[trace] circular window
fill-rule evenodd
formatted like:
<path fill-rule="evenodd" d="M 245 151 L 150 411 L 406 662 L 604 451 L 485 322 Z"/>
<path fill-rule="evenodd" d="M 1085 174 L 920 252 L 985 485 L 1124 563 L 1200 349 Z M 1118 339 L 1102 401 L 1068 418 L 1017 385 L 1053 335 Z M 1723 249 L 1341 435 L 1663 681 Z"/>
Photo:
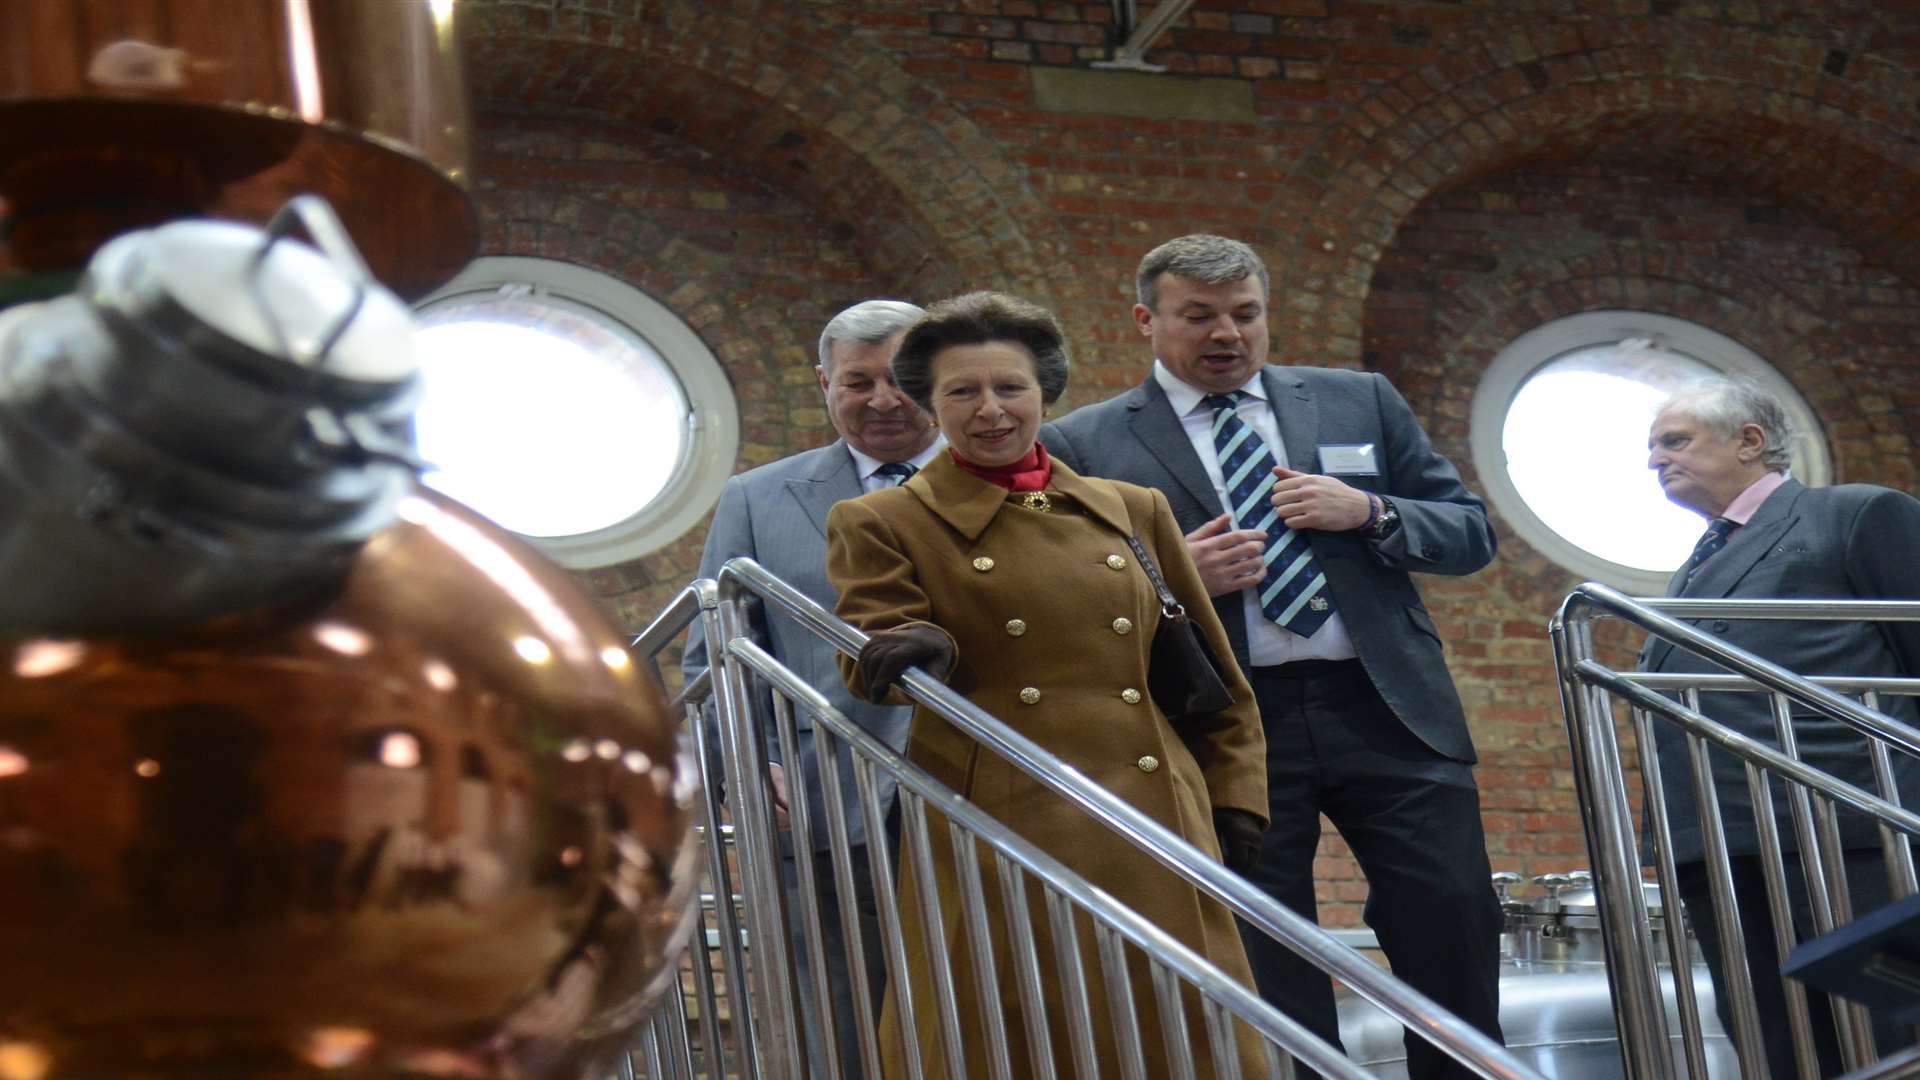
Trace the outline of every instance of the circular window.
<path fill-rule="evenodd" d="M 1492 504 L 1529 545 L 1578 574 L 1641 595 L 1663 595 L 1671 573 L 1684 562 L 1705 525 L 1699 516 L 1666 500 L 1647 465 L 1647 436 L 1658 405 L 1686 383 L 1718 373 L 1751 376 L 1785 403 L 1801 434 L 1794 445 L 1794 476 L 1807 484 L 1825 484 L 1831 475 L 1825 442 L 1812 412 L 1770 364 L 1728 337 L 1684 320 L 1642 312 L 1602 310 L 1560 319 L 1522 335 L 1497 355 L 1475 395 L 1470 439 L 1475 464 Z"/>
<path fill-rule="evenodd" d="M 421 303 L 417 312 L 424 391 L 414 424 L 420 453 L 432 465 L 423 482 L 534 542 L 562 565 L 581 570 L 626 561 L 656 549 L 687 531 L 710 508 L 733 465 L 739 433 L 735 401 L 721 366 L 699 338 L 667 308 L 615 278 L 574 264 L 524 257 L 485 257 Z"/>

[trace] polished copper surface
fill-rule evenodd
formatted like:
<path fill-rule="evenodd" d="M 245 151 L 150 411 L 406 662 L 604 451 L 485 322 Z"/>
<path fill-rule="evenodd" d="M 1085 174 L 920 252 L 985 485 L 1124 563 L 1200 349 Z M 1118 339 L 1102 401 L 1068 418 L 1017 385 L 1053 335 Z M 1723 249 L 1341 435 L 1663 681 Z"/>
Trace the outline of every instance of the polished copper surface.
<path fill-rule="evenodd" d="M 468 511 L 425 492 L 403 502 L 400 523 L 371 540 L 341 589 L 323 605 L 142 638 L 0 641 L 0 1078 L 411 1075 L 463 1077 L 573 1076 L 604 1065 L 646 1001 L 672 981 L 697 897 L 698 855 L 692 829 L 698 773 L 657 688 L 628 657 L 621 639 L 563 575 Z"/>
<path fill-rule="evenodd" d="M 376 274 L 402 296 L 417 298 L 452 276 L 471 256 L 478 242 L 477 218 L 465 193 L 468 121 L 453 24 L 458 5 L 450 0 L 6 0 L 0 3 L 0 273 L 76 268 L 99 243 L 115 233 L 192 213 L 261 223 L 291 195 L 304 191 L 322 194 L 338 212 Z"/>

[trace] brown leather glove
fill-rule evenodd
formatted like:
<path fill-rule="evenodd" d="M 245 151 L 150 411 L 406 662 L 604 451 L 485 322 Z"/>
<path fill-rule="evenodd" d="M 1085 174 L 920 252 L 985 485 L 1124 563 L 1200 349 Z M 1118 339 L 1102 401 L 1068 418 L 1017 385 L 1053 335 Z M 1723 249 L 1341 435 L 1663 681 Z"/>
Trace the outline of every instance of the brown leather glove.
<path fill-rule="evenodd" d="M 910 666 L 916 666 L 943 680 L 950 672 L 956 659 L 952 642 L 945 633 L 931 624 L 917 623 L 874 633 L 858 653 L 856 667 L 865 685 L 867 698 L 872 703 L 880 703 L 904 670 Z"/>
<path fill-rule="evenodd" d="M 1259 862 L 1262 838 L 1265 830 L 1257 816 L 1247 811 L 1234 808 L 1220 808 L 1213 811 L 1213 818 L 1222 853 L 1222 861 L 1226 868 L 1243 876 Z"/>

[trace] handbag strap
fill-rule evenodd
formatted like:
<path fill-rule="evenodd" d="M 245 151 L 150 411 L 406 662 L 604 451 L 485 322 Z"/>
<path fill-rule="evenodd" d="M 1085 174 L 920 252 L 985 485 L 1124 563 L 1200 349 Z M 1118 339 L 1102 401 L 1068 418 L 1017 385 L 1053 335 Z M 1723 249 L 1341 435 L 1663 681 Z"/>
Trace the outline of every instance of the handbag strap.
<path fill-rule="evenodd" d="M 1163 615 L 1167 617 L 1185 617 L 1185 610 L 1174 595 L 1160 573 L 1157 567 L 1136 535 L 1130 535 L 1127 541 L 1138 561 L 1154 586 L 1163 610 Z"/>

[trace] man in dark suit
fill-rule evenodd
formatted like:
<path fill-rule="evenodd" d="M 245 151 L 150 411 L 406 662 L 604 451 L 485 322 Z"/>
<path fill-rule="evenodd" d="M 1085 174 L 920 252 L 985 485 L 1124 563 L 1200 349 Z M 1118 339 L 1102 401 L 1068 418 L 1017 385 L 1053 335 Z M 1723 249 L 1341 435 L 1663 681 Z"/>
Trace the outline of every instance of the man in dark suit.
<path fill-rule="evenodd" d="M 1668 595 L 1693 598 L 1920 599 L 1912 546 L 1920 532 L 1920 501 L 1893 489 L 1861 484 L 1811 489 L 1789 477 L 1792 434 L 1786 412 L 1776 400 L 1748 380 L 1716 378 L 1690 386 L 1663 404 L 1651 426 L 1649 463 L 1668 498 L 1711 521 L 1690 559 L 1672 578 Z M 1920 672 L 1920 623 L 1697 619 L 1700 629 L 1801 674 L 1912 677 Z M 1794 1076 L 1793 1046 L 1772 923 L 1766 903 L 1751 796 L 1741 761 L 1716 750 L 1710 755 L 1728 842 L 1741 923 L 1771 1070 L 1775 1076 Z M 1672 724 L 1657 724 L 1656 740 L 1683 900 L 1690 920 L 1710 958 L 1720 1015 L 1731 1031 L 1700 827 L 1684 733 Z M 1795 709 L 1792 728 L 1803 761 L 1850 783 L 1878 792 L 1864 740 L 1838 721 Z M 1864 816 L 1842 812 L 1842 831 L 1855 916 L 1891 899 L 1876 830 Z M 1767 694 L 1702 694 L 1700 711 L 1754 739 L 1778 745 Z M 1640 669 L 1653 672 L 1718 673 L 1716 664 L 1664 641 L 1651 640 L 1641 654 Z M 1843 1071 L 1829 1010 L 1820 994 L 1809 996 L 1815 1045 L 1824 1075 Z M 1799 860 L 1790 856 L 1787 872 L 1799 939 L 1814 932 Z M 1904 806 L 1920 795 L 1920 765 L 1896 751 L 1896 772 Z M 1774 805 L 1784 848 L 1800 850 L 1783 790 L 1775 786 Z M 1893 697 L 1881 703 L 1894 718 L 1914 726 L 1918 719 L 1912 697 Z M 1891 1027 L 1876 1029 L 1881 1054 L 1895 1045 Z"/>
<path fill-rule="evenodd" d="M 830 320 L 821 337 L 815 370 L 838 441 L 756 468 L 727 480 L 705 543 L 698 576 L 713 577 L 734 556 L 750 556 L 795 588 L 831 610 L 839 598 L 826 577 L 826 517 L 834 503 L 902 482 L 944 446 L 932 422 L 895 387 L 889 365 L 909 325 L 923 313 L 919 306 L 879 299 L 854 305 Z M 809 719 L 796 714 L 798 770 L 808 793 L 814 865 L 839 1053 L 846 1077 L 860 1078 L 857 1017 L 828 843 L 819 760 Z M 778 660 L 824 694 L 839 711 L 899 751 L 905 747 L 912 710 L 870 704 L 845 690 L 832 647 L 787 619 L 769 618 L 756 604 L 750 615 L 752 637 Z M 849 831 L 856 896 L 852 898 L 865 941 L 856 960 L 866 968 L 876 1018 L 885 978 L 877 909 L 868 868 L 869 839 L 848 754 L 837 763 Z M 803 930 L 794 852 L 785 850 L 783 872 L 796 925 L 790 928 L 813 1073 L 823 1076 L 817 1007 Z M 696 621 L 683 656 L 683 672 L 689 682 L 708 668 L 708 653 L 701 626 Z M 778 805 L 785 811 L 786 767 L 775 761 L 768 766 Z M 891 823 L 894 792 L 890 779 L 876 773 L 881 802 Z M 779 754 L 770 712 L 765 718 L 766 746 Z"/>
<path fill-rule="evenodd" d="M 1472 765 L 1476 756 L 1437 632 L 1409 573 L 1468 574 L 1489 563 L 1496 542 L 1481 501 L 1464 488 L 1454 467 L 1436 452 L 1400 395 L 1377 373 L 1267 365 L 1269 274 L 1246 244 L 1213 235 L 1174 239 L 1148 253 L 1138 268 L 1135 324 L 1154 349 L 1153 372 L 1136 389 L 1070 414 L 1041 433 L 1046 448 L 1075 471 L 1159 488 L 1169 499 L 1256 696 L 1266 730 L 1271 818 L 1251 880 L 1304 916 L 1316 916 L 1313 864 L 1323 812 L 1346 839 L 1371 884 L 1365 915 L 1397 975 L 1497 1039 L 1500 911 L 1492 889 Z M 1261 995 L 1338 1046 L 1337 1020 L 1329 981 L 1318 970 L 1263 934 L 1243 932 Z M 1419 1036 L 1408 1037 L 1410 1074 L 1420 1079 L 1459 1071 Z"/>

